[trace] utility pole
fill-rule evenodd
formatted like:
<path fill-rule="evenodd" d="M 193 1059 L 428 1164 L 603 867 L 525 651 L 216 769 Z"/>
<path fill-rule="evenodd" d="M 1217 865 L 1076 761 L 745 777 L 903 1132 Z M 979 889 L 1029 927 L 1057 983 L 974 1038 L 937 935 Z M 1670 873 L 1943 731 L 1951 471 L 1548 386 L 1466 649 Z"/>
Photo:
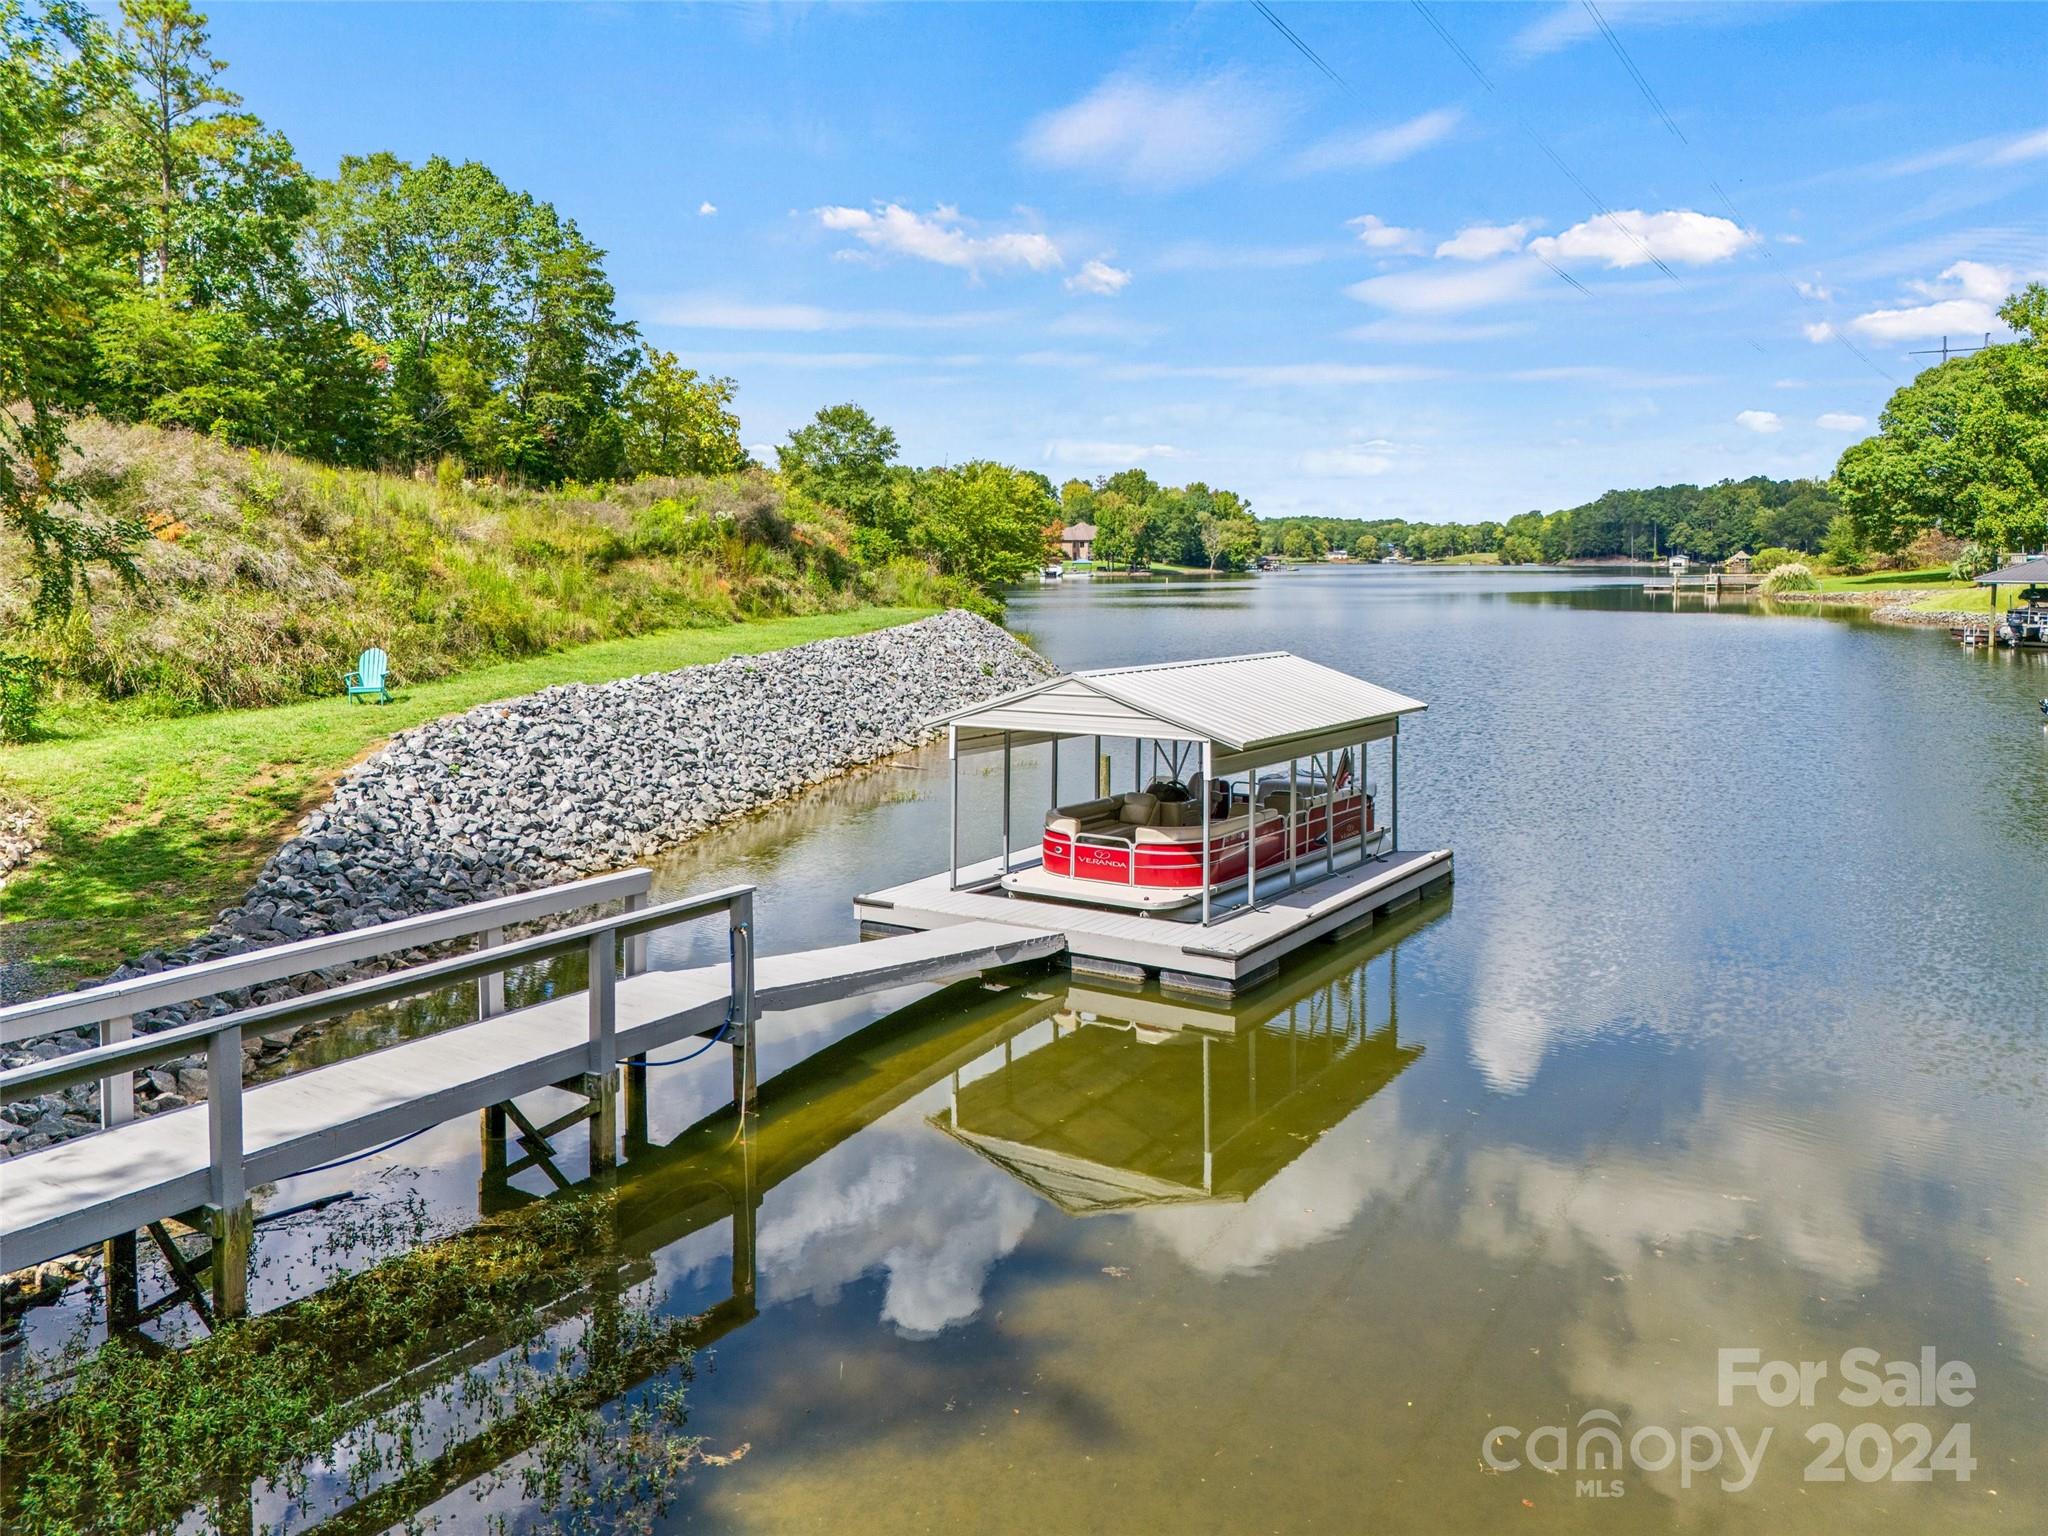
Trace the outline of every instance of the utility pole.
<path fill-rule="evenodd" d="M 1914 351 L 1907 354 L 1914 356 L 1939 356 L 1944 364 L 1952 356 L 1962 356 L 1987 349 L 1991 346 L 1989 333 L 1984 333 L 1981 345 L 1973 347 L 1950 347 L 1948 339 L 1944 334 L 1940 349 L 1923 349 Z"/>

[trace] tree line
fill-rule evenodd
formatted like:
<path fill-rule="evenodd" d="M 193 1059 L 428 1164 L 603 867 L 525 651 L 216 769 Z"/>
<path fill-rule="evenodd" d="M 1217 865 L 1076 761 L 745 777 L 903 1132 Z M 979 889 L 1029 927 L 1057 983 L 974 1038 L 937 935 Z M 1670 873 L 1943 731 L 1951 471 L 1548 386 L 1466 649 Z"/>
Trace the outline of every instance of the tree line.
<path fill-rule="evenodd" d="M 1196 481 L 1180 487 L 1158 484 L 1142 469 L 1132 468 L 1091 480 L 1069 480 L 1059 490 L 1059 513 L 1065 527 L 1083 523 L 1096 529 L 1092 552 L 1098 562 L 1125 569 L 1159 565 L 1225 570 L 1241 569 L 1259 555 L 1263 533 L 1246 500 L 1235 492 Z"/>
<path fill-rule="evenodd" d="M 384 151 L 343 158 L 331 179 L 309 174 L 284 136 L 243 108 L 190 0 L 124 0 L 110 22 L 71 0 L 0 0 L 0 522 L 26 542 L 41 616 L 64 612 L 96 564 L 135 580 L 145 527 L 109 509 L 77 469 L 65 424 L 82 414 L 197 431 L 229 445 L 283 451 L 335 466 L 404 468 L 453 463 L 457 474 L 537 487 L 738 471 L 747 465 L 731 379 L 700 373 L 643 340 L 619 311 L 601 250 L 552 204 L 509 186 L 485 165 L 434 156 L 416 165 Z M 894 435 L 869 423 L 867 454 L 886 444 L 871 484 L 860 456 L 820 471 L 820 447 L 848 407 L 830 409 L 794 438 L 789 466 L 813 493 L 846 496 L 867 556 L 914 555 L 990 589 L 1030 571 L 1047 551 L 1058 500 L 1046 479 L 989 462 L 913 472 L 896 465 Z"/>
<path fill-rule="evenodd" d="M 2048 287 L 2034 283 L 2008 297 L 1998 313 L 2017 338 L 1930 367 L 1893 394 L 1880 417 L 1880 431 L 1844 452 L 1834 477 L 1851 541 L 1878 556 L 1895 556 L 1930 536 L 1966 542 L 1958 567 L 1970 575 L 1992 567 L 2003 555 L 2040 549 L 2048 540 Z"/>
<path fill-rule="evenodd" d="M 1553 512 L 1529 511 L 1502 521 L 1428 523 L 1395 519 L 1291 517 L 1261 524 L 1265 551 L 1299 559 L 1320 559 L 1332 549 L 1344 549 L 1357 559 L 1377 559 L 1397 549 L 1410 560 L 1444 559 L 1464 555 L 1496 555 L 1503 563 L 1516 564 L 1616 557 L 1650 558 L 1677 551 L 1708 560 L 1767 547 L 1806 552 L 1820 549 L 1839 507 L 1826 482 L 1811 480 L 1780 481 L 1759 476 L 1701 487 L 1689 484 L 1607 491 L 1591 502 Z"/>

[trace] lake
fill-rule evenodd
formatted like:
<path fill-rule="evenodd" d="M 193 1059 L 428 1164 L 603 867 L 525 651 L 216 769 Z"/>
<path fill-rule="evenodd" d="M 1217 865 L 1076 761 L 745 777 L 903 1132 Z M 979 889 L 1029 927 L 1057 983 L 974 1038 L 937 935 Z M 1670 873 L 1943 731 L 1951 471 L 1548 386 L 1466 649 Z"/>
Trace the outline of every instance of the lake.
<path fill-rule="evenodd" d="M 763 1127 L 746 1150 L 696 1137 L 626 1164 L 614 1238 L 582 1263 L 550 1328 L 574 1331 L 590 1265 L 659 1313 L 716 1318 L 688 1385 L 689 1426 L 724 1463 L 692 1466 L 656 1530 L 1491 1531 L 1519 1520 L 1617 1532 L 2048 1528 L 2048 749 L 2045 658 L 1963 653 L 1941 634 L 1644 597 L 1635 576 L 1365 567 L 1212 581 L 1068 582 L 1019 593 L 1007 622 L 1064 668 L 1287 648 L 1430 702 L 1402 731 L 1403 842 L 1456 850 L 1455 891 L 1300 963 L 1228 1010 L 1200 1010 L 1044 972 L 917 1003 L 915 992 L 788 1018 L 763 1043 Z M 945 863 L 943 749 L 910 755 L 705 838 L 660 866 L 661 891 L 753 880 L 764 952 L 851 938 L 850 897 Z M 439 1233 L 475 1219 L 479 1174 L 474 1126 L 453 1124 L 382 1158 L 266 1191 L 270 1210 L 335 1192 L 358 1199 L 261 1229 L 257 1306 L 395 1244 L 372 1229 L 337 1254 L 335 1213 L 405 1207 Z M 531 1498 L 453 1463 L 459 1474 L 379 1517 L 548 1526 Z M 1966 1365 L 1969 1401 L 1845 1404 L 1860 1362 L 1924 1359 Z M 650 1137 L 664 1143 L 716 1108 L 730 1084 L 721 1052 L 656 1074 Z M 1824 1366 L 1809 1406 L 1723 1380 L 1722 1350 Z M 968 775 L 975 855 L 994 849 L 994 772 Z M 298 1500 L 315 1518 L 344 1502 L 344 1466 Z M 721 957 L 709 933 L 656 951 L 658 965 Z M 293 1501 L 261 1486 L 256 1519 L 279 1519 Z M 77 1319 L 60 1308 L 36 1319 L 41 1343 Z M 462 1408 L 427 1413 L 457 1444 Z M 1606 1424 L 1628 1448 L 1603 1466 Z"/>

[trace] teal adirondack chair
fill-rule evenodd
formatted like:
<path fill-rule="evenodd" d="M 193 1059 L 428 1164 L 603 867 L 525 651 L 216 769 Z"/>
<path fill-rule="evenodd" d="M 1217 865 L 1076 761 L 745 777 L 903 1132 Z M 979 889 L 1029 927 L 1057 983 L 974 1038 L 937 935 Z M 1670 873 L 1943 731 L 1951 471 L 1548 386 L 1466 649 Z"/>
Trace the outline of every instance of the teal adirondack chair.
<path fill-rule="evenodd" d="M 361 653 L 356 670 L 346 675 L 345 684 L 348 695 L 353 698 L 369 698 L 381 703 L 389 703 L 393 700 L 386 684 L 388 664 L 387 655 L 381 648 L 370 648 Z"/>

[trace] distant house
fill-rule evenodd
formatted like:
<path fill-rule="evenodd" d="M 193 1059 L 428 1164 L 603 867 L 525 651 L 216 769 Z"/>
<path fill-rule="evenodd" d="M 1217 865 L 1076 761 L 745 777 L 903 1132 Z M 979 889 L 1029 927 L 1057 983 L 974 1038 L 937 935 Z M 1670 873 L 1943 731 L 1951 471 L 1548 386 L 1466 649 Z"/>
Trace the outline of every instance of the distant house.
<path fill-rule="evenodd" d="M 1724 570 L 1729 573 L 1738 574 L 1748 574 L 1751 570 L 1752 557 L 1747 551 L 1737 551 L 1727 557 L 1724 563 Z"/>
<path fill-rule="evenodd" d="M 1331 549 L 1325 558 L 1331 563 L 1347 563 L 1351 562 L 1351 556 L 1346 549 Z"/>
<path fill-rule="evenodd" d="M 1097 535 L 1096 525 L 1086 522 L 1078 522 L 1065 527 L 1058 538 L 1065 559 L 1075 561 L 1088 561 L 1093 559 L 1093 544 Z"/>

